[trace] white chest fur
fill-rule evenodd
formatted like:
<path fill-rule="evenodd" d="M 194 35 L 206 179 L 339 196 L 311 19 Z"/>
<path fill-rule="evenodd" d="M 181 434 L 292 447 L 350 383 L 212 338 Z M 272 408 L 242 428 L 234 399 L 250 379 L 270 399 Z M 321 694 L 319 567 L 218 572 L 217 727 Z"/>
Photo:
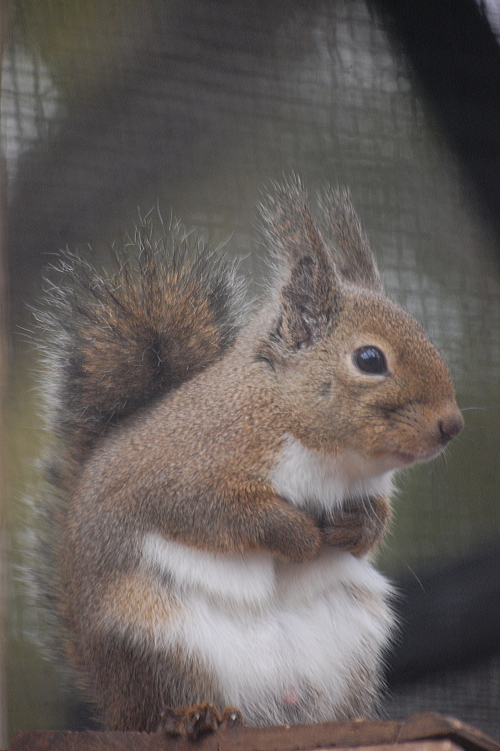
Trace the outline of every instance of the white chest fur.
<path fill-rule="evenodd" d="M 279 493 L 296 506 L 312 510 L 334 511 L 339 508 L 346 499 L 363 499 L 379 495 L 389 496 L 392 488 L 393 467 L 385 466 L 385 459 L 368 459 L 352 451 L 346 451 L 334 457 L 307 448 L 297 440 L 288 435 L 284 441 L 282 453 L 269 478 Z"/>

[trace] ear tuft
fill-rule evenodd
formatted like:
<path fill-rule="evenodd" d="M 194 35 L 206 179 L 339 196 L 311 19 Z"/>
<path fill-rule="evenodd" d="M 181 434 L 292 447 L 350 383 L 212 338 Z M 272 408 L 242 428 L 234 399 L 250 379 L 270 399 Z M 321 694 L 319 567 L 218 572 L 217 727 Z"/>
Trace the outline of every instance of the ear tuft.
<path fill-rule="evenodd" d="M 331 240 L 335 256 L 335 265 L 341 277 L 346 281 L 351 282 L 375 291 L 383 291 L 382 283 L 376 262 L 351 201 L 349 191 L 327 187 L 319 196 L 319 205 L 322 216 L 321 227 L 326 237 Z"/>
<path fill-rule="evenodd" d="M 274 189 L 261 209 L 265 233 L 285 272 L 285 280 L 280 290 L 281 316 L 278 334 L 288 347 L 296 349 L 312 346 L 323 335 L 335 316 L 337 285 L 335 268 L 310 212 L 305 191 L 299 178 L 295 176 L 281 183 L 274 184 Z"/>

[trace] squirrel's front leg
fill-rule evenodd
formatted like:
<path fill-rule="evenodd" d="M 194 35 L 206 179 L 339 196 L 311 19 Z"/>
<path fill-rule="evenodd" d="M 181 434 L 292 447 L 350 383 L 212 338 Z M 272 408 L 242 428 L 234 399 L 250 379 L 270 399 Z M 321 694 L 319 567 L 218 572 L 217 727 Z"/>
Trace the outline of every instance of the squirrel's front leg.
<path fill-rule="evenodd" d="M 381 496 L 355 502 L 348 503 L 331 517 L 326 520 L 320 522 L 324 543 L 337 549 L 349 552 L 356 556 L 361 556 L 372 550 L 386 532 L 391 514 L 390 504 L 385 497 Z"/>
<path fill-rule="evenodd" d="M 208 488 L 196 491 L 195 497 L 204 499 L 199 513 L 193 513 L 196 503 L 191 496 L 184 503 L 168 504 L 160 503 L 166 494 L 160 487 L 153 497 L 157 502 L 148 505 L 146 512 L 151 515 L 144 520 L 168 538 L 198 549 L 220 553 L 229 553 L 266 550 L 288 562 L 301 562 L 314 559 L 319 553 L 324 540 L 317 519 L 313 515 L 294 507 L 278 494 L 270 483 L 254 481 L 244 481 L 233 479 L 231 483 L 213 490 Z"/>
<path fill-rule="evenodd" d="M 285 500 L 277 496 L 270 495 L 269 501 L 261 511 L 259 521 L 259 531 L 264 547 L 288 562 L 303 562 L 316 558 L 324 541 L 323 532 L 314 517 L 292 506 Z"/>

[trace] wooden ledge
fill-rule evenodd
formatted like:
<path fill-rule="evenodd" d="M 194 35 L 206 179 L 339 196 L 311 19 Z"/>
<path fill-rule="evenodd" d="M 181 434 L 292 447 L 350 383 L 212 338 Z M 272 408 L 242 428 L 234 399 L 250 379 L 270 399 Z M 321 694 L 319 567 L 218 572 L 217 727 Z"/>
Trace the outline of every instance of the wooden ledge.
<path fill-rule="evenodd" d="M 387 720 L 357 720 L 349 722 L 255 728 L 235 728 L 213 733 L 196 742 L 167 737 L 161 732 L 153 733 L 93 731 L 72 732 L 66 731 L 30 731 L 17 733 L 8 751 L 191 751 L 195 748 L 199 751 L 305 751 L 330 748 L 345 749 L 363 747 L 363 751 L 466 751 L 500 751 L 500 743 L 458 720 L 433 713 L 425 713 L 412 716 L 403 722 Z"/>

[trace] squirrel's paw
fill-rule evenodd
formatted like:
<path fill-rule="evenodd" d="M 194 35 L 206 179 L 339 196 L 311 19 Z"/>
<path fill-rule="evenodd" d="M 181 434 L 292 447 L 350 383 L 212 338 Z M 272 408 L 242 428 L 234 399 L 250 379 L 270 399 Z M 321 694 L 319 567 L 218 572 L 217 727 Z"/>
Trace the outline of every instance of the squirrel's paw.
<path fill-rule="evenodd" d="M 300 563 L 313 560 L 318 556 L 323 541 L 321 532 L 315 525 L 311 524 L 310 528 L 303 529 L 303 533 L 299 540 L 287 540 L 285 544 L 281 546 L 281 556 L 286 562 L 295 563 Z"/>
<path fill-rule="evenodd" d="M 173 737 L 179 737 L 190 740 L 196 740 L 207 734 L 216 730 L 239 726 L 243 724 L 242 715 L 238 709 L 231 707 L 226 708 L 221 716 L 215 706 L 208 702 L 190 707 L 167 708 L 163 713 L 159 730 Z"/>
<path fill-rule="evenodd" d="M 356 505 L 350 505 L 336 512 L 332 518 L 320 523 L 324 543 L 337 549 L 349 552 L 356 556 L 362 556 L 374 548 L 386 531 L 390 516 L 390 507 L 388 502 L 384 497 L 368 499 Z"/>

